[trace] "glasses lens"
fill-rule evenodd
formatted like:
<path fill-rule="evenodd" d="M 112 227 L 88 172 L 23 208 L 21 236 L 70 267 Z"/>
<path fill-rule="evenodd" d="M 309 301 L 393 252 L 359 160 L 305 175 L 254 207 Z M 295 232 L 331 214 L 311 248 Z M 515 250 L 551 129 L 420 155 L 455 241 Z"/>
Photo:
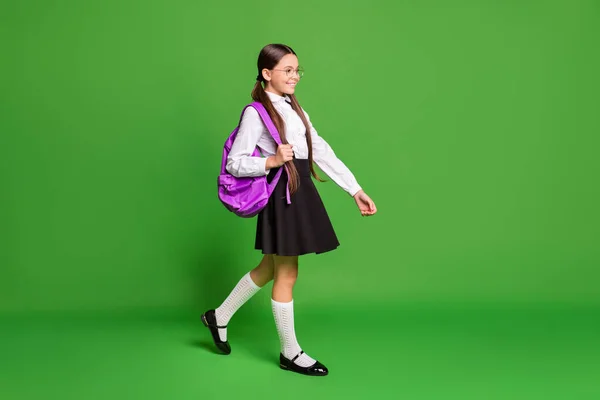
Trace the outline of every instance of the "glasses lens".
<path fill-rule="evenodd" d="M 285 72 L 288 78 L 294 77 L 297 74 L 299 78 L 302 78 L 304 74 L 304 70 L 302 69 L 298 69 L 297 71 L 292 69 L 286 69 Z"/>

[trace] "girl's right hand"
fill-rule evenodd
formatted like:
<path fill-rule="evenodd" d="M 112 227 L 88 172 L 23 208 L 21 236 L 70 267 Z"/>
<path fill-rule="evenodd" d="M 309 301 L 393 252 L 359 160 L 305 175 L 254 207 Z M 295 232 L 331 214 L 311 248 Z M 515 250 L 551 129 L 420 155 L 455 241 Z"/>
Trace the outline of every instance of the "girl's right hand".
<path fill-rule="evenodd" d="M 270 169 L 272 168 L 279 167 L 285 164 L 285 162 L 293 160 L 294 154 L 292 149 L 293 145 L 289 144 L 283 144 L 278 146 L 276 155 L 272 156 L 267 159 L 267 164 L 266 169 Z"/>

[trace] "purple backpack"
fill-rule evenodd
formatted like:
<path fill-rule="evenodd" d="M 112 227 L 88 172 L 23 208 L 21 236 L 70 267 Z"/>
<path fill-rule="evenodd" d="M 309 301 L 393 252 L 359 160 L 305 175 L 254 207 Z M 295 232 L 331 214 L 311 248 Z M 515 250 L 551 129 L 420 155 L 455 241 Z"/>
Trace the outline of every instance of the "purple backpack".
<path fill-rule="evenodd" d="M 279 169 L 272 180 L 271 183 L 267 182 L 267 176 L 251 177 L 235 177 L 226 170 L 227 159 L 232 146 L 240 126 L 244 111 L 249 107 L 254 107 L 258 112 L 264 124 L 277 144 L 280 145 L 281 141 L 277 130 L 263 105 L 259 102 L 253 102 L 245 107 L 240 118 L 238 125 L 232 132 L 224 144 L 220 174 L 218 178 L 218 196 L 220 200 L 228 210 L 241 217 L 249 218 L 258 214 L 266 205 L 280 178 L 283 168 Z M 251 156 L 260 157 L 261 153 L 257 147 Z M 286 190 L 287 203 L 290 204 L 289 186 Z"/>

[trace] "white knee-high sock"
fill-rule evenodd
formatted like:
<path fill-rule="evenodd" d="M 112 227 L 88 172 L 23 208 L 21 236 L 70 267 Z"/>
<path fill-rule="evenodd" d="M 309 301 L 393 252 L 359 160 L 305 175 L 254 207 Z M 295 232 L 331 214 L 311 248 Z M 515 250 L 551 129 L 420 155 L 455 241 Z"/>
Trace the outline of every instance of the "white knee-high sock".
<path fill-rule="evenodd" d="M 217 324 L 220 326 L 224 326 L 228 324 L 231 318 L 237 310 L 255 294 L 262 288 L 257 286 L 252 279 L 249 272 L 244 275 L 221 305 L 215 309 L 215 313 Z M 219 334 L 221 341 L 227 341 L 227 328 L 219 328 Z"/>
<path fill-rule="evenodd" d="M 291 360 L 293 358 L 302 350 L 296 339 L 294 321 L 294 316 L 293 299 L 291 302 L 287 303 L 278 302 L 272 299 L 272 308 L 275 321 L 280 340 L 281 348 L 281 353 L 287 358 Z M 305 353 L 304 353 L 293 362 L 296 364 L 303 367 L 309 367 L 317 362 Z"/>

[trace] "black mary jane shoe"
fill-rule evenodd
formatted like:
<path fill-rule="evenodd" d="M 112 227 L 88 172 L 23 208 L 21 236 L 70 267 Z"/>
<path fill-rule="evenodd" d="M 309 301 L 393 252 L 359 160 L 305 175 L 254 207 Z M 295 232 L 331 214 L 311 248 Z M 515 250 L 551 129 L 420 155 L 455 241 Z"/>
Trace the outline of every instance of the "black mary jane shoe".
<path fill-rule="evenodd" d="M 204 325 L 209 328 L 214 342 L 216 346 L 222 353 L 227 354 L 231 354 L 231 348 L 227 340 L 224 342 L 220 340 L 218 328 L 225 328 L 228 326 L 218 326 L 216 321 L 215 310 L 209 310 L 202 314 L 201 319 Z"/>
<path fill-rule="evenodd" d="M 302 367 L 294 363 L 295 360 L 305 352 L 301 351 L 291 360 L 287 359 L 284 355 L 280 353 L 280 368 L 286 370 L 306 375 L 315 376 L 324 376 L 328 375 L 328 369 L 322 364 L 318 361 L 314 364 L 308 367 Z"/>

